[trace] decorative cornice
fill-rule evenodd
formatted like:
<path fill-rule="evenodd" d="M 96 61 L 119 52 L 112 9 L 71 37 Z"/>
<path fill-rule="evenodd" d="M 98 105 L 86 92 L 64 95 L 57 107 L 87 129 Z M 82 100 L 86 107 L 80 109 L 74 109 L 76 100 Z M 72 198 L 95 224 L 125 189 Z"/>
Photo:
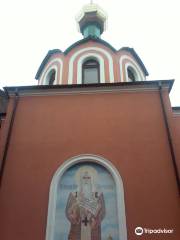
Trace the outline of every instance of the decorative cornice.
<path fill-rule="evenodd" d="M 127 82 L 106 83 L 94 84 L 84 84 L 62 85 L 48 85 L 28 86 L 6 87 L 4 89 L 9 95 L 10 96 L 14 96 L 14 94 L 18 91 L 19 96 L 45 96 L 49 95 L 50 96 L 55 95 L 82 94 L 104 93 L 122 92 L 153 91 L 158 91 L 159 87 L 159 84 L 161 84 L 163 89 L 165 89 L 165 88 L 170 92 L 174 82 L 174 80 L 158 80 L 156 81 L 149 81 Z"/>
<path fill-rule="evenodd" d="M 175 106 L 177 107 L 172 107 L 173 115 L 180 117 L 180 106 Z"/>
<path fill-rule="evenodd" d="M 173 112 L 174 111 L 179 110 L 180 112 L 180 106 L 175 106 L 177 107 L 172 107 Z"/>

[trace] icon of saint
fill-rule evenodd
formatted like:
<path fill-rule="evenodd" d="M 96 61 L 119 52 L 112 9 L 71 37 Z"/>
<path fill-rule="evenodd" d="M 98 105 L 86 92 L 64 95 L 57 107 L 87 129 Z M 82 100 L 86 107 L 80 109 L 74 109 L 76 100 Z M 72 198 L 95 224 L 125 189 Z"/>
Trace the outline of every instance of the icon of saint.
<path fill-rule="evenodd" d="M 98 192 L 96 188 L 97 184 L 97 172 L 94 167 L 88 166 L 81 166 L 77 171 L 75 177 L 78 187 L 76 192 L 71 192 L 69 195 L 66 207 L 66 216 L 71 223 L 70 232 L 69 230 L 68 240 L 101 240 L 101 223 L 105 216 L 105 206 L 103 194 L 102 192 Z"/>

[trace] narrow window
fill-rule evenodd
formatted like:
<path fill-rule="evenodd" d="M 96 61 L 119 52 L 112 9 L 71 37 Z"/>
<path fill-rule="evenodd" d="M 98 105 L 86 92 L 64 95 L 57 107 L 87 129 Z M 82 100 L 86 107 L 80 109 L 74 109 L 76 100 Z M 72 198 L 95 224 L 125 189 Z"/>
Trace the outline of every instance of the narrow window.
<path fill-rule="evenodd" d="M 94 60 L 95 59 L 92 59 L 85 61 L 82 67 L 82 82 L 83 84 L 87 84 L 100 83 L 100 78 L 99 65 L 98 61 Z"/>
<path fill-rule="evenodd" d="M 127 75 L 128 79 L 127 80 L 128 82 L 132 82 L 139 81 L 140 77 L 139 79 L 139 76 L 137 72 L 133 67 L 129 66 L 127 68 Z"/>
<path fill-rule="evenodd" d="M 55 80 L 55 77 L 56 73 L 54 69 L 50 72 L 49 81 L 49 85 L 53 85 Z"/>
<path fill-rule="evenodd" d="M 131 82 L 135 82 L 136 81 L 135 76 L 135 75 L 131 69 L 129 67 L 127 71 L 128 71 L 128 81 Z"/>
<path fill-rule="evenodd" d="M 54 85 L 55 80 L 56 76 L 56 71 L 57 70 L 54 69 L 50 70 L 50 71 L 47 76 L 45 80 L 45 84 L 48 85 Z"/>

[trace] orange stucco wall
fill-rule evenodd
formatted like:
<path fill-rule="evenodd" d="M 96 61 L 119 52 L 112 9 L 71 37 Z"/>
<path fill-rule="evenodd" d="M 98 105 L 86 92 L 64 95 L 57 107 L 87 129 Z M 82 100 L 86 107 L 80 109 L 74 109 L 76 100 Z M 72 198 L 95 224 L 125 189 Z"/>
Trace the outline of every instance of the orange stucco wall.
<path fill-rule="evenodd" d="M 134 234 L 135 227 L 140 226 L 150 228 L 174 228 L 174 234 L 166 236 L 162 234 L 157 236 L 143 235 L 143 239 L 178 240 L 180 235 L 179 228 L 179 203 L 177 186 L 165 128 L 159 96 L 158 92 L 131 92 L 71 95 L 21 97 L 18 105 L 11 137 L 7 159 L 0 192 L 0 240 L 44 240 L 45 236 L 48 202 L 49 188 L 53 175 L 59 166 L 67 159 L 76 155 L 88 153 L 102 156 L 111 161 L 118 170 L 123 180 L 124 185 L 126 217 L 127 222 L 128 240 L 133 240 L 141 238 Z"/>
<path fill-rule="evenodd" d="M 4 119 L 0 119 L 0 142 L 1 140 L 1 129 L 2 129 L 4 125 L 4 121 L 6 121 Z"/>
<path fill-rule="evenodd" d="M 174 133 L 173 137 L 174 141 L 175 149 L 177 159 L 177 163 L 179 172 L 180 174 L 180 115 L 178 115 L 174 114 L 173 119 Z"/>

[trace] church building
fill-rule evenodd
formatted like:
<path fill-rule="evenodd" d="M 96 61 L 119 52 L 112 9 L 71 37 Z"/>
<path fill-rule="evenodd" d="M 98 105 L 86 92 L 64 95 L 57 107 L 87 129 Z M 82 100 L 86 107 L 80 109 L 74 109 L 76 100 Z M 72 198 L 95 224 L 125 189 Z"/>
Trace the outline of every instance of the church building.
<path fill-rule="evenodd" d="M 63 52 L 58 49 L 49 50 L 36 72 L 37 85 L 31 86 L 4 87 L 0 94 L 0 240 L 134 240 L 139 239 L 180 240 L 180 207 L 179 203 L 180 189 L 179 179 L 180 173 L 180 107 L 171 107 L 169 94 L 173 86 L 174 80 L 146 80 L 148 72 L 143 62 L 133 48 L 123 47 L 117 50 L 109 43 L 101 38 L 107 24 L 107 15 L 103 9 L 96 4 L 92 3 L 83 7 L 76 19 L 79 30 L 82 34 L 83 38 L 70 46 Z"/>

